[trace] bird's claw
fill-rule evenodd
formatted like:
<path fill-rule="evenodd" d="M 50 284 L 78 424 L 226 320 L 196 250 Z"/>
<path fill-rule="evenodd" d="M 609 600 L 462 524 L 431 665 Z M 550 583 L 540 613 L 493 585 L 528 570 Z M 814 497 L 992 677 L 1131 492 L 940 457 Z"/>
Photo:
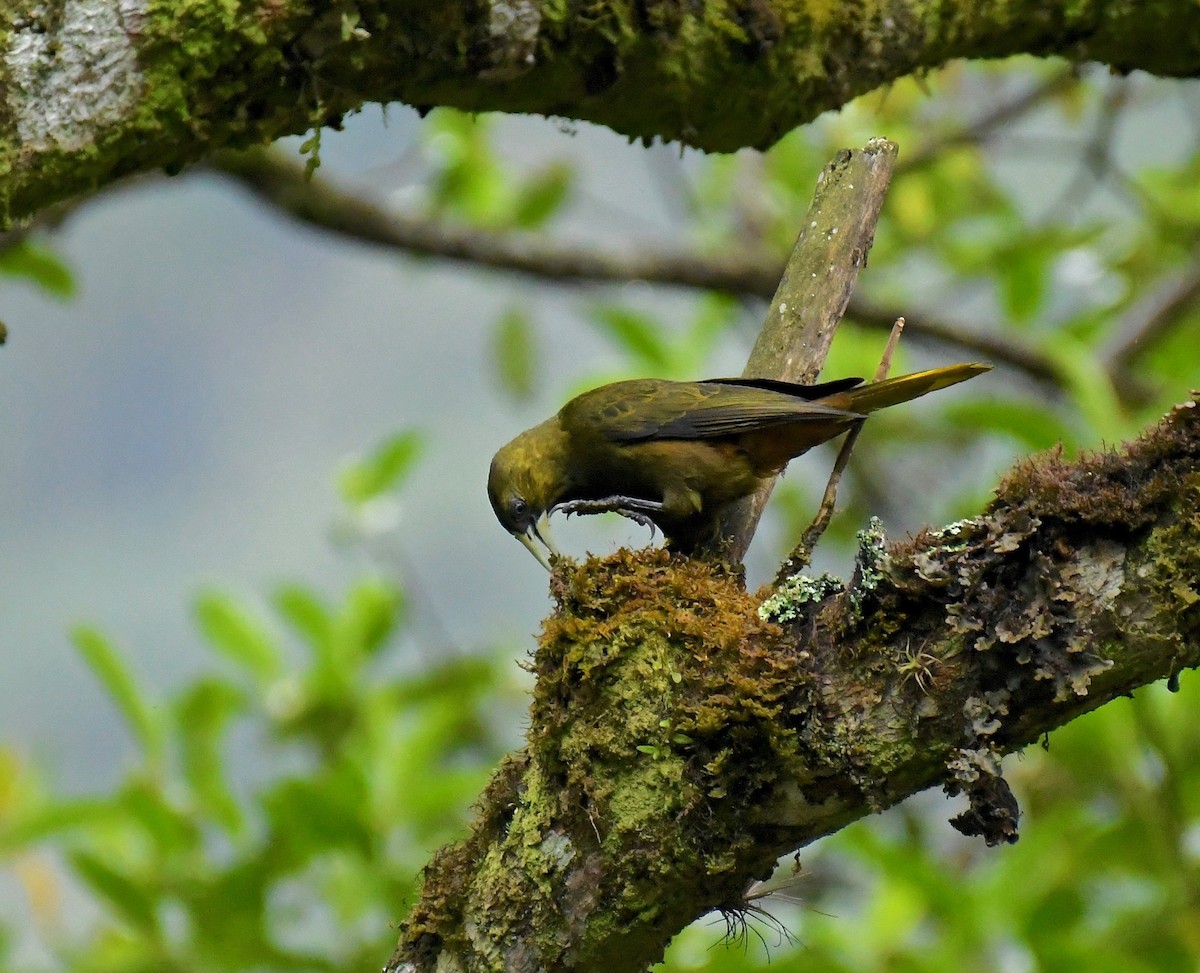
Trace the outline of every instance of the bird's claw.
<path fill-rule="evenodd" d="M 646 514 L 635 510 L 617 509 L 614 512 L 635 522 L 642 526 L 649 528 L 651 540 L 656 536 L 657 528 L 655 522 Z"/>
<path fill-rule="evenodd" d="M 578 499 L 564 502 L 552 507 L 551 513 L 561 512 L 566 516 L 614 512 L 650 529 L 652 540 L 656 533 L 656 525 L 650 515 L 654 513 L 660 513 L 663 509 L 662 502 L 633 497 L 614 496 L 600 499 Z"/>

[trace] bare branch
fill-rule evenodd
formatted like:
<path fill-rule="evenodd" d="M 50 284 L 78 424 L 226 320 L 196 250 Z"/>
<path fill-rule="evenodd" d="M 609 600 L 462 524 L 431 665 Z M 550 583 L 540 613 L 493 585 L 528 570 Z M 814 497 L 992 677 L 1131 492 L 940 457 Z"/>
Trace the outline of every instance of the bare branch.
<path fill-rule="evenodd" d="M 272 151 L 218 155 L 210 168 L 233 179 L 264 202 L 313 227 L 354 240 L 411 253 L 456 260 L 558 283 L 643 281 L 665 285 L 719 291 L 738 296 L 770 300 L 784 264 L 772 254 L 743 250 L 718 256 L 689 251 L 668 252 L 660 246 L 581 244 L 550 238 L 451 225 L 447 221 L 396 213 L 323 177 L 307 178 L 303 165 Z M 1037 380 L 1057 385 L 1061 380 L 1054 362 L 1019 341 L 975 332 L 935 317 L 907 310 L 907 334 L 916 341 L 935 341 L 1016 368 Z M 852 297 L 846 315 L 864 326 L 888 332 L 899 314 Z"/>
<path fill-rule="evenodd" d="M 210 163 L 213 170 L 237 180 L 264 202 L 309 225 L 357 241 L 526 275 L 553 282 L 626 282 L 637 280 L 771 298 L 784 262 L 766 254 L 734 254 L 716 257 L 632 246 L 579 245 L 538 235 L 491 231 L 422 215 L 401 215 L 319 176 L 308 179 L 303 165 L 283 157 L 280 152 L 255 152 L 219 155 Z"/>

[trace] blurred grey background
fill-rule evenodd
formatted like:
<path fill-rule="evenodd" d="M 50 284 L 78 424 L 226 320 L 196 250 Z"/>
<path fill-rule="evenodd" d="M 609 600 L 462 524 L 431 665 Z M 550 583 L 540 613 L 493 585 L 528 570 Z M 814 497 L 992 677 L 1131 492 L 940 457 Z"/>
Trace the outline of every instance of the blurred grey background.
<path fill-rule="evenodd" d="M 68 629 L 80 621 L 98 626 L 122 647 L 148 685 L 164 689 L 206 660 L 189 606 L 204 585 L 265 597 L 280 583 L 305 582 L 334 600 L 367 564 L 330 540 L 342 509 L 335 486 L 338 468 L 400 428 L 424 432 L 426 449 L 402 496 L 399 529 L 387 542 L 413 602 L 413 654 L 466 651 L 511 644 L 514 660 L 525 652 L 548 605 L 546 574 L 493 520 L 484 489 L 488 461 L 499 444 L 551 411 L 582 372 L 616 368 L 619 359 L 576 315 L 578 289 L 544 287 L 514 277 L 378 251 L 293 225 L 217 175 L 195 173 L 114 191 L 81 207 L 51 242 L 75 275 L 78 296 L 62 302 L 5 277 L 0 315 L 11 331 L 0 361 L 0 739 L 39 760 L 70 793 L 116 780 L 128 744 L 116 715 L 71 648 Z M 499 142 L 526 158 L 573 159 L 587 170 L 588 192 L 571 205 L 564 228 L 579 237 L 669 234 L 676 221 L 662 175 L 687 165 L 674 147 L 647 151 L 603 130 L 578 125 L 569 137 L 545 120 L 509 118 L 499 124 Z M 393 107 L 384 127 L 372 111 L 322 139 L 322 174 L 403 200 L 426 175 L 414 146 L 419 123 L 414 112 Z M 517 409 L 499 389 L 491 362 L 491 331 L 505 307 L 531 304 L 534 289 L 543 368 L 538 399 Z M 567 548 L 602 552 L 639 537 L 637 528 L 605 518 L 605 526 L 574 520 L 557 532 Z M 689 295 L 635 294 L 669 320 L 691 308 Z M 731 343 L 724 370 L 739 371 L 746 351 Z"/>

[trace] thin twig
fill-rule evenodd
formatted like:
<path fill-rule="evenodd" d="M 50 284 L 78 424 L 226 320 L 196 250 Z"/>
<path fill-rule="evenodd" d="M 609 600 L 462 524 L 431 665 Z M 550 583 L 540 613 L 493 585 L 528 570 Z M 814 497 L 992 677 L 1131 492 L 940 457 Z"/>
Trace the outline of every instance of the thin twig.
<path fill-rule="evenodd" d="M 818 541 L 828 527 L 835 509 L 837 492 L 841 478 L 850 460 L 855 444 L 864 424 L 861 420 L 849 432 L 843 441 L 832 468 L 817 512 L 812 521 L 802 534 L 800 542 L 783 563 L 777 577 L 777 585 L 788 577 L 805 569 L 811 561 L 812 553 Z M 895 321 L 873 381 L 880 382 L 887 377 L 895 350 L 905 326 L 905 318 L 899 317 Z"/>
<path fill-rule="evenodd" d="M 1121 402 L 1131 406 L 1143 405 L 1153 400 L 1154 388 L 1137 374 L 1137 364 L 1195 310 L 1200 299 L 1200 263 L 1191 267 L 1129 310 L 1122 326 L 1108 348 L 1100 356 Z"/>
<path fill-rule="evenodd" d="M 921 314 L 915 317 L 908 315 L 907 333 L 911 339 L 920 338 L 930 339 L 977 353 L 987 360 L 1008 365 L 1039 381 L 1060 389 L 1066 385 L 1060 368 L 1052 359 L 1021 341 L 983 333 L 968 332 L 963 325 L 953 323 L 929 314 Z M 890 330 L 897 316 L 890 309 L 879 307 L 863 299 L 853 298 L 847 310 L 847 317 L 861 325 L 876 330 Z"/>
<path fill-rule="evenodd" d="M 1183 273 L 1130 310 L 1122 327 L 1103 357 L 1110 373 L 1116 376 L 1128 374 L 1139 359 L 1193 310 L 1200 299 L 1200 259 Z"/>
<path fill-rule="evenodd" d="M 963 145 L 984 143 L 996 129 L 1019 118 L 1048 99 L 1058 94 L 1079 81 L 1079 73 L 1077 65 L 1070 65 L 1009 101 L 999 105 L 963 127 L 941 137 L 935 137 L 919 147 L 897 166 L 897 175 L 908 173 L 925 167 L 942 155 L 946 150 Z"/>

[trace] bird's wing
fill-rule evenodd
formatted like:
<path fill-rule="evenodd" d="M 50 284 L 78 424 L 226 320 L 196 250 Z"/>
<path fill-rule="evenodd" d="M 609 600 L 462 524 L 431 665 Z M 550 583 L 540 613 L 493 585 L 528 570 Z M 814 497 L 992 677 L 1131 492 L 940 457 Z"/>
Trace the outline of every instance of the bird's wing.
<path fill-rule="evenodd" d="M 656 380 L 636 380 L 608 385 L 581 396 L 569 403 L 567 420 L 577 428 L 584 424 L 613 442 L 633 442 L 651 439 L 704 439 L 735 435 L 783 424 L 811 422 L 849 422 L 860 414 L 821 405 L 789 391 L 787 383 L 752 380 L 720 380 L 700 382 L 672 382 Z M 822 395 L 858 384 L 846 380 L 816 387 L 792 386 L 806 391 L 817 387 Z"/>

